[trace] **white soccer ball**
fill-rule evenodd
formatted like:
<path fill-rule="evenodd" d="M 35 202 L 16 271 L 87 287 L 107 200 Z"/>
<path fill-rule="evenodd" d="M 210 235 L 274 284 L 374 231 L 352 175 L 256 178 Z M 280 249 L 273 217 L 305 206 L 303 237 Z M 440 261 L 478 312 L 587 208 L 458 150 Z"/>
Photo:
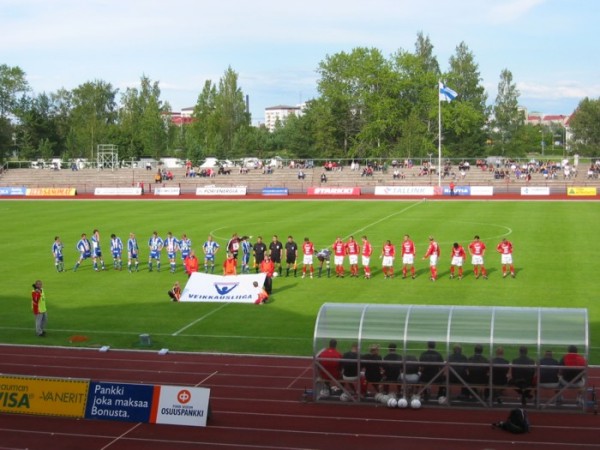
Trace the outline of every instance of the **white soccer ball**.
<path fill-rule="evenodd" d="M 351 400 L 351 398 L 349 394 L 344 392 L 340 396 L 340 401 L 345 402 L 347 402 Z"/>
<path fill-rule="evenodd" d="M 421 406 L 421 401 L 417 398 L 415 398 L 411 400 L 411 408 L 415 409 L 419 409 Z"/>
<path fill-rule="evenodd" d="M 390 396 L 385 394 L 381 396 L 380 401 L 382 404 L 387 405 L 388 402 L 390 398 Z"/>
<path fill-rule="evenodd" d="M 408 403 L 407 399 L 403 397 L 404 398 L 400 398 L 397 402 L 397 407 L 403 409 L 408 407 Z"/>
<path fill-rule="evenodd" d="M 277 274 L 279 273 L 275 271 L 275 273 L 274 271 L 272 277 L 274 278 L 278 277 L 279 274 Z"/>
<path fill-rule="evenodd" d="M 330 396 L 330 392 L 329 389 L 325 388 L 322 388 L 319 394 L 320 399 L 321 398 L 328 398 Z"/>
<path fill-rule="evenodd" d="M 443 405 L 446 404 L 447 400 L 448 399 L 444 396 L 440 396 L 438 399 L 438 401 L 439 405 Z"/>
<path fill-rule="evenodd" d="M 394 397 L 390 397 L 387 403 L 388 408 L 396 408 L 398 404 L 398 402 Z"/>
<path fill-rule="evenodd" d="M 377 402 L 381 402 L 381 398 L 382 398 L 384 394 L 382 393 L 377 393 L 374 398 L 375 401 Z"/>

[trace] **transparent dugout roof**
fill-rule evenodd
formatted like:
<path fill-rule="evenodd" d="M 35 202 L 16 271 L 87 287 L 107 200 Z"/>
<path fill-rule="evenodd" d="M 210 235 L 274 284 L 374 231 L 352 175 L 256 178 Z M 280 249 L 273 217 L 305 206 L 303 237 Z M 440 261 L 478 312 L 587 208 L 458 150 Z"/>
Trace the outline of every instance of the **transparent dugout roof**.
<path fill-rule="evenodd" d="M 400 351 L 413 347 L 421 347 L 428 341 L 436 341 L 439 351 L 446 349 L 449 354 L 453 344 L 481 344 L 490 348 L 502 345 L 507 347 L 525 345 L 530 348 L 530 356 L 534 355 L 536 348 L 539 356 L 548 347 L 565 347 L 576 344 L 581 354 L 588 356 L 588 320 L 587 309 L 563 308 L 498 307 L 468 306 L 402 305 L 327 303 L 320 308 L 315 325 L 313 350 L 315 355 L 333 338 L 343 342 L 357 342 L 362 349 L 372 343 L 396 342 Z"/>

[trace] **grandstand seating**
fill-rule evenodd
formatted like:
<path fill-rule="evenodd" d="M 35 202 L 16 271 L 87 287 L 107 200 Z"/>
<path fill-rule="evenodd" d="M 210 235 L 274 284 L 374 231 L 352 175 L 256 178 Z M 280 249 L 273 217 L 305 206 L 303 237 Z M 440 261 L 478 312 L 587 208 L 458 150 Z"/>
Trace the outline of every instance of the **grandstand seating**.
<path fill-rule="evenodd" d="M 391 167 L 387 171 L 377 170 L 370 176 L 364 176 L 361 170 L 351 170 L 349 166 L 344 166 L 342 170 L 325 171 L 320 167 L 304 169 L 305 179 L 299 180 L 297 176 L 297 169 L 277 168 L 270 174 L 265 174 L 261 169 L 252 169 L 245 173 L 241 173 L 235 167 L 229 175 L 218 174 L 211 178 L 203 177 L 186 178 L 184 168 L 171 169 L 175 180 L 161 182 L 159 186 L 179 186 L 182 193 L 194 193 L 196 188 L 211 185 L 224 187 L 239 186 L 246 186 L 249 193 L 258 193 L 265 187 L 287 187 L 290 193 L 305 193 L 309 187 L 316 186 L 345 187 L 360 187 L 363 193 L 373 193 L 375 186 L 409 186 L 438 185 L 438 177 L 434 173 L 426 175 L 420 174 L 421 168 L 417 166 L 400 170 L 404 178 L 394 179 Z M 111 170 L 83 169 L 77 171 L 40 169 L 12 169 L 4 171 L 0 177 L 0 186 L 49 187 L 75 187 L 79 193 L 93 193 L 96 187 L 132 187 L 143 183 L 147 193 L 157 186 L 154 179 L 155 172 L 139 168 L 123 168 Z M 555 179 L 547 179 L 540 173 L 533 173 L 531 181 L 513 178 L 495 179 L 493 172 L 473 167 L 462 176 L 454 166 L 454 176 L 442 178 L 442 185 L 447 185 L 452 181 L 458 186 L 475 186 L 479 185 L 494 186 L 499 192 L 515 192 L 524 186 L 549 186 L 552 193 L 560 193 L 570 186 L 591 186 L 600 187 L 600 179 L 589 179 L 585 170 L 581 170 L 566 180 L 560 172 Z M 319 177 L 326 172 L 327 182 L 322 184 Z"/>

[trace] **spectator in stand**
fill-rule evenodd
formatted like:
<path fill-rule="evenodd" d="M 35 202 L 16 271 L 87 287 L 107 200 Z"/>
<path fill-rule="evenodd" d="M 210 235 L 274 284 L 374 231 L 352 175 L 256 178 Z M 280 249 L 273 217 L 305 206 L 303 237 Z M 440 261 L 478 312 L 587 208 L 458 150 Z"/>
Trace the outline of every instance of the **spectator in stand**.
<path fill-rule="evenodd" d="M 297 176 L 299 180 L 304 180 L 306 175 L 305 174 L 302 169 L 300 169 Z"/>
<path fill-rule="evenodd" d="M 326 183 L 327 181 L 327 177 L 325 173 L 323 172 L 320 177 L 320 182 L 322 183 Z"/>
<path fill-rule="evenodd" d="M 583 387 L 585 384 L 584 374 L 587 363 L 586 359 L 578 353 L 578 348 L 574 345 L 570 345 L 568 348 L 568 353 L 564 355 L 559 364 L 564 367 L 560 371 L 560 382 L 562 386 L 577 387 Z"/>
<path fill-rule="evenodd" d="M 532 398 L 531 389 L 534 384 L 535 366 L 535 361 L 527 356 L 528 350 L 526 346 L 521 346 L 519 349 L 519 357 L 512 360 L 511 384 L 516 387 L 516 391 L 521 397 L 521 402 L 522 406 L 526 406 L 527 400 L 528 399 Z"/>

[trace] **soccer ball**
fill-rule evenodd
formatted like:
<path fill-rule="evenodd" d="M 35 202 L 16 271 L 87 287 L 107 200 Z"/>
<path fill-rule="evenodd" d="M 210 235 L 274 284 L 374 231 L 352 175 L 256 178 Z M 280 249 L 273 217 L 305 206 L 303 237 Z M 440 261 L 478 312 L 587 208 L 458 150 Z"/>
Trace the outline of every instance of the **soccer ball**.
<path fill-rule="evenodd" d="M 382 393 L 377 393 L 374 398 L 375 401 L 377 402 L 381 402 L 381 398 L 382 398 L 384 394 Z"/>
<path fill-rule="evenodd" d="M 274 278 L 278 277 L 279 273 L 278 275 L 278 272 L 274 271 L 276 272 L 273 272 L 272 277 Z"/>
<path fill-rule="evenodd" d="M 390 397 L 387 403 L 388 408 L 396 408 L 398 404 L 398 402 L 394 397 Z"/>
<path fill-rule="evenodd" d="M 321 398 L 328 398 L 330 396 L 330 392 L 329 389 L 325 388 L 322 388 L 319 394 L 320 399 Z"/>
<path fill-rule="evenodd" d="M 380 397 L 380 402 L 386 406 L 390 398 L 390 396 L 385 394 Z"/>
<path fill-rule="evenodd" d="M 347 402 L 351 400 L 351 398 L 349 394 L 344 392 L 340 396 L 340 401 L 345 402 Z"/>
<path fill-rule="evenodd" d="M 406 398 L 400 398 L 397 402 L 397 407 L 403 409 L 408 407 L 408 402 Z"/>
<path fill-rule="evenodd" d="M 438 399 L 438 404 L 440 405 L 445 405 L 447 400 L 445 396 L 440 396 Z"/>
<path fill-rule="evenodd" d="M 419 409 L 421 406 L 421 401 L 417 398 L 415 398 L 411 400 L 411 408 L 415 409 Z"/>

